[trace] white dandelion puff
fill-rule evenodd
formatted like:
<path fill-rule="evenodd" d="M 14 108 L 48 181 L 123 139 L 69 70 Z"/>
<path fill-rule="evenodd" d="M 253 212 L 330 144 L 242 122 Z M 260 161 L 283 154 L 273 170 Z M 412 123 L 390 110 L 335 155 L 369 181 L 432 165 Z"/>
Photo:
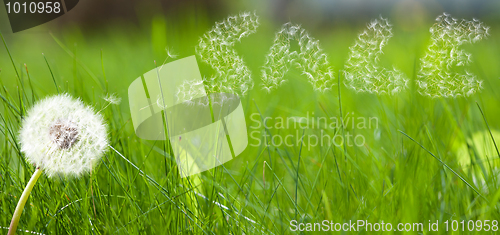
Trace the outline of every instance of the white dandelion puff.
<path fill-rule="evenodd" d="M 82 101 L 78 99 L 74 99 L 66 94 L 50 97 L 38 102 L 28 113 L 22 123 L 22 127 L 19 134 L 19 140 L 21 147 L 21 152 L 23 152 L 27 161 L 42 169 L 50 177 L 60 174 L 71 176 L 79 176 L 84 173 L 89 172 L 98 162 L 105 151 L 108 144 L 107 131 L 102 116 L 94 111 L 91 107 L 84 105 Z"/>
<path fill-rule="evenodd" d="M 92 170 L 107 149 L 108 143 L 106 126 L 101 115 L 78 99 L 73 99 L 69 94 L 63 94 L 50 97 L 38 102 L 27 112 L 27 116 L 23 120 L 19 135 L 21 150 L 28 162 L 35 165 L 36 169 L 20 197 L 12 218 L 8 234 L 15 234 L 20 217 L 26 202 L 36 182 L 44 170 L 49 177 L 57 175 L 79 176 Z"/>

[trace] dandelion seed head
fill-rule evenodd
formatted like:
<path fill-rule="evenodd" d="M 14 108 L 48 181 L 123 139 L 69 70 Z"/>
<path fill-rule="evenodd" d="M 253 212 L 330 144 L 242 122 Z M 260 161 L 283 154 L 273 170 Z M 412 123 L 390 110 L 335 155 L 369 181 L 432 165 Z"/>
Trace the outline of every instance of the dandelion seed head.
<path fill-rule="evenodd" d="M 57 175 L 79 176 L 91 170 L 98 162 L 106 150 L 108 145 L 107 128 L 101 115 L 95 112 L 91 107 L 87 106 L 81 101 L 66 94 L 62 94 L 46 98 L 38 102 L 30 109 L 22 122 L 22 126 L 19 133 L 19 142 L 21 146 L 21 151 L 24 155 L 27 161 L 44 170 L 49 177 Z"/>
<path fill-rule="evenodd" d="M 431 43 L 427 50 L 426 56 L 420 59 L 421 63 L 421 67 L 417 76 L 419 87 L 419 92 L 423 95 L 431 97 L 455 97 L 462 96 L 467 97 L 482 89 L 481 82 L 475 75 L 463 68 L 471 63 L 472 59 L 472 55 L 459 48 L 464 44 L 471 44 L 479 41 L 488 36 L 490 29 L 477 19 L 469 21 L 464 19 L 460 20 L 453 18 L 448 13 L 444 13 L 436 18 L 436 23 L 430 28 L 431 36 Z"/>
<path fill-rule="evenodd" d="M 217 22 L 213 28 L 200 38 L 199 44 L 196 48 L 196 52 L 200 59 L 211 66 L 216 72 L 214 76 L 210 79 L 204 79 L 205 90 L 210 93 L 229 93 L 241 95 L 245 95 L 249 89 L 253 88 L 253 82 L 250 71 L 242 59 L 233 48 L 234 44 L 242 39 L 255 32 L 259 24 L 257 15 L 254 13 L 244 12 L 236 16 L 230 16 L 221 22 Z M 177 96 L 185 100 L 200 92 L 198 86 L 193 86 L 192 82 L 186 82 L 180 89 Z"/>
<path fill-rule="evenodd" d="M 177 87 L 177 89 L 176 98 L 178 103 L 186 102 L 190 102 L 194 99 L 199 97 L 206 96 L 205 88 L 204 83 L 203 81 L 187 81 Z M 208 82 L 206 83 L 210 83 L 210 82 L 206 80 L 211 80 L 204 77 L 203 80 Z"/>
<path fill-rule="evenodd" d="M 285 80 L 285 75 L 288 71 L 290 67 L 295 66 L 306 76 L 313 87 L 314 91 L 324 92 L 330 89 L 334 84 L 334 72 L 328 61 L 327 56 L 322 50 L 319 44 L 319 41 L 310 36 L 300 25 L 294 25 L 291 23 L 287 23 L 276 33 L 273 45 L 266 57 L 266 61 L 261 72 L 262 74 L 263 88 L 268 92 L 282 85 Z M 291 51 L 291 40 L 297 41 L 299 46 L 299 51 Z"/>
<path fill-rule="evenodd" d="M 345 65 L 344 73 L 346 86 L 358 92 L 364 92 L 380 94 L 395 94 L 401 91 L 407 87 L 408 80 L 404 74 L 395 68 L 391 70 L 377 66 L 379 59 L 379 55 L 383 54 L 383 48 L 392 36 L 392 27 L 387 19 L 381 17 L 371 21 L 363 32 L 358 37 L 353 46 L 350 47 L 350 52 L 349 57 Z"/>
<path fill-rule="evenodd" d="M 59 119 L 49 126 L 49 134 L 52 141 L 54 143 L 61 149 L 68 149 L 73 146 L 74 143 L 78 141 L 78 128 L 76 124 L 70 120 L 64 119 Z"/>

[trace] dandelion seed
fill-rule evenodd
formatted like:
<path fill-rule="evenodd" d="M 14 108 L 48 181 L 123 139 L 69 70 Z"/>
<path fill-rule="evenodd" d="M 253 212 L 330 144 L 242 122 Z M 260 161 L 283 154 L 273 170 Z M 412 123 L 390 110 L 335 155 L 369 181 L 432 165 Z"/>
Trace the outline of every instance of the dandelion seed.
<path fill-rule="evenodd" d="M 168 59 L 170 58 L 174 59 L 178 57 L 179 56 L 173 53 L 172 52 L 172 51 L 167 48 L 165 48 L 167 55 L 167 56 L 162 64 L 159 69 L 161 72 L 161 70 L 165 64 Z"/>
<path fill-rule="evenodd" d="M 173 53 L 170 49 L 166 48 L 165 51 L 166 49 L 167 56 L 173 59 L 177 58 L 178 56 L 178 55 Z"/>
<path fill-rule="evenodd" d="M 156 102 L 157 107 L 161 109 L 162 110 L 166 110 L 167 106 L 164 102 L 164 100 L 162 96 L 161 95 L 160 93 L 157 97 Z"/>
<path fill-rule="evenodd" d="M 243 38 L 255 32 L 259 24 L 258 17 L 253 13 L 245 12 L 235 16 L 230 16 L 221 22 L 217 22 L 214 27 L 201 38 L 198 47 L 196 47 L 196 52 L 202 60 L 215 69 L 216 73 L 212 79 L 204 79 L 204 85 L 207 92 L 212 93 L 218 93 L 222 92 L 243 95 L 254 86 L 251 77 L 251 73 L 242 59 L 233 48 L 234 44 Z M 198 94 L 199 90 L 198 86 L 191 86 L 192 84 L 186 83 L 178 93 L 182 95 L 182 100 L 188 100 L 193 97 L 192 95 Z"/>
<path fill-rule="evenodd" d="M 313 38 L 303 29 L 298 25 L 287 23 L 282 26 L 281 30 L 276 33 L 275 39 L 270 51 L 266 57 L 266 61 L 262 71 L 263 88 L 268 92 L 280 86 L 285 81 L 284 77 L 290 67 L 296 65 L 308 79 L 315 90 L 323 92 L 331 88 L 334 84 L 334 73 L 328 62 L 327 57 L 320 47 L 318 41 Z M 299 51 L 291 51 L 291 40 L 297 41 L 299 45 Z"/>
<path fill-rule="evenodd" d="M 178 86 L 176 96 L 176 98 L 179 103 L 184 102 L 190 102 L 192 99 L 204 96 L 206 95 L 205 91 L 205 87 L 203 82 L 195 81 L 187 81 L 182 84 Z M 204 77 L 203 80 L 207 82 L 207 78 Z"/>
<path fill-rule="evenodd" d="M 356 91 L 382 94 L 387 93 L 392 94 L 397 93 L 407 87 L 408 80 L 404 74 L 395 68 L 389 70 L 378 66 L 379 56 L 383 53 L 382 48 L 387 45 L 388 41 L 392 36 L 392 27 L 387 19 L 381 17 L 371 21 L 368 25 L 368 29 L 359 35 L 354 45 L 350 47 L 349 59 L 346 63 L 344 73 L 346 86 Z"/>
<path fill-rule="evenodd" d="M 107 94 L 103 99 L 109 103 L 110 104 L 117 105 L 121 103 L 121 98 L 116 96 L 115 94 Z"/>
<path fill-rule="evenodd" d="M 19 219 L 27 199 L 33 187 L 43 170 L 50 178 L 56 175 L 79 176 L 90 171 L 97 164 L 107 148 L 108 143 L 106 126 L 101 115 L 95 112 L 91 107 L 84 105 L 81 101 L 66 94 L 63 94 L 47 98 L 39 102 L 29 110 L 26 117 L 22 122 L 22 126 L 19 133 L 19 142 L 21 147 L 21 151 L 28 162 L 35 165 L 36 169 L 31 179 L 27 185 L 19 201 L 13 216 L 9 230 L 9 234 L 14 234 L 16 230 Z"/>
<path fill-rule="evenodd" d="M 460 20 L 453 18 L 448 13 L 444 13 L 436 18 L 436 23 L 430 28 L 431 36 L 431 43 L 428 48 L 425 57 L 421 58 L 421 67 L 417 76 L 420 94 L 432 97 L 446 97 L 469 96 L 482 89 L 480 80 L 473 74 L 463 67 L 467 65 L 471 62 L 471 54 L 459 49 L 461 45 L 474 43 L 488 36 L 489 29 L 481 22 L 477 20 L 468 21 L 464 19 Z M 456 69 L 460 69 L 462 73 L 456 71 Z"/>

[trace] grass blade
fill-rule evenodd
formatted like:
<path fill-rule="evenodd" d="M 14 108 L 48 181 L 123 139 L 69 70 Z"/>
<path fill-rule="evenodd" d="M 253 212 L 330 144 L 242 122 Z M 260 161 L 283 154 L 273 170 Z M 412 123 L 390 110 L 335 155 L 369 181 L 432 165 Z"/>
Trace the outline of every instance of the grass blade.
<path fill-rule="evenodd" d="M 399 131 L 400 133 L 404 135 L 408 138 L 414 142 L 427 152 L 433 157 L 437 160 L 447 168 L 454 174 L 458 177 L 468 186 L 481 197 L 488 202 L 489 202 L 487 198 L 486 198 L 469 183 L 462 177 L 450 167 L 440 159 L 433 154 L 433 153 L 428 150 L 422 145 L 404 132 L 400 130 Z"/>

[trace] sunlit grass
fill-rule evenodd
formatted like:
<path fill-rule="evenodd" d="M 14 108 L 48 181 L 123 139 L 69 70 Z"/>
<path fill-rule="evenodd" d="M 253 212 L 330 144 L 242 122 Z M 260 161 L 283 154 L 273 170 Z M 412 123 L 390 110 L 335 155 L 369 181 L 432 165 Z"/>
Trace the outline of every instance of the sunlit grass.
<path fill-rule="evenodd" d="M 400 32 L 397 28 L 380 63 L 389 68 L 394 62 L 410 79 L 409 88 L 394 96 L 357 93 L 342 86 L 343 76 L 332 91 L 319 95 L 297 69 L 291 69 L 287 75 L 287 83 L 270 93 L 261 90 L 260 67 L 280 25 L 263 22 L 261 29 L 234 47 L 246 62 L 256 83 L 255 88 L 242 98 L 249 132 L 257 129 L 262 142 L 265 134 L 285 136 L 289 134 L 304 136 L 321 133 L 319 129 L 287 129 L 265 128 L 253 129 L 252 114 L 257 113 L 258 118 L 314 115 L 320 117 L 378 117 L 378 129 L 355 130 L 350 127 L 323 130 L 332 135 L 353 132 L 366 136 L 366 144 L 358 147 L 347 147 L 329 144 L 308 149 L 306 145 L 298 143 L 291 147 L 267 145 L 249 146 L 242 154 L 226 164 L 195 176 L 180 178 L 176 163 L 165 142 L 142 140 L 135 136 L 129 111 L 126 90 L 132 81 L 155 66 L 154 61 L 164 61 L 168 53 L 161 54 L 152 41 L 152 32 L 118 26 L 85 36 L 77 27 L 69 28 L 60 33 L 40 37 L 39 42 L 32 44 L 27 36 L 15 41 L 15 35 L 4 35 L 11 54 L 0 48 L 1 149 L 0 166 L 0 227 L 7 227 L 19 197 L 34 168 L 26 163 L 19 150 L 17 135 L 21 119 L 34 102 L 48 95 L 66 92 L 79 97 L 99 110 L 108 104 L 102 97 L 115 92 L 124 101 L 119 105 L 111 105 L 101 112 L 109 126 L 110 149 L 90 175 L 77 179 L 48 179 L 44 175 L 34 188 L 21 218 L 19 229 L 42 233 L 99 234 L 160 234 L 169 233 L 218 234 L 289 233 L 289 220 L 307 222 L 365 220 L 376 222 L 408 223 L 450 220 L 491 220 L 500 218 L 498 206 L 500 197 L 498 168 L 498 153 L 488 139 L 476 137 L 478 133 L 494 133 L 500 129 L 498 103 L 499 71 L 496 63 L 500 58 L 497 42 L 500 36 L 493 27 L 491 37 L 465 49 L 474 55 L 470 69 L 485 83 L 485 89 L 468 98 L 432 99 L 419 95 L 415 84 L 418 60 L 423 54 L 428 42 L 427 28 L 411 33 Z M 188 22 L 167 29 L 167 46 L 181 58 L 194 54 L 197 39 L 212 26 L 205 18 L 200 24 Z M 338 27 L 330 32 L 309 32 L 323 44 L 337 76 L 348 51 L 359 32 Z M 208 76 L 215 71 L 199 61 L 202 74 Z M 478 154 L 494 154 L 486 158 Z M 493 159 L 480 162 L 476 159 Z M 416 42 L 410 38 L 422 38 Z"/>

